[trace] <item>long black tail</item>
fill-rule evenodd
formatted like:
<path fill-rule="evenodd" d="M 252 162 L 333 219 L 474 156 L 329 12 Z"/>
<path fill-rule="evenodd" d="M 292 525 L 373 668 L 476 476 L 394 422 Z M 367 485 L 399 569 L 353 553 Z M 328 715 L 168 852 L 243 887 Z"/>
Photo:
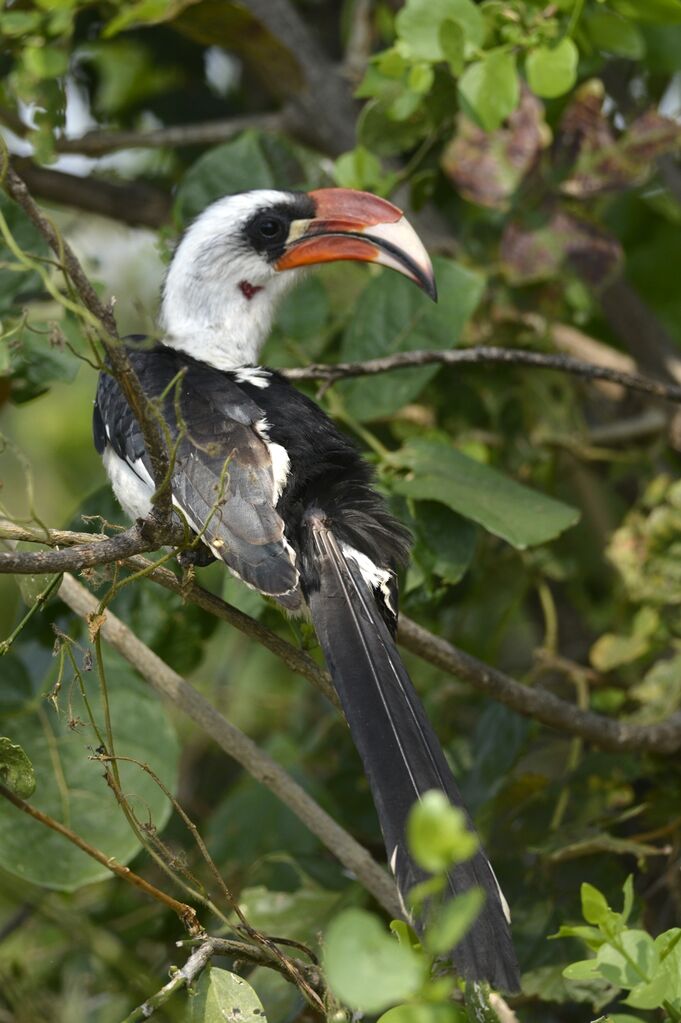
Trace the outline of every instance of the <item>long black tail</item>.
<path fill-rule="evenodd" d="M 429 789 L 442 789 L 453 804 L 464 810 L 471 831 L 473 827 L 441 748 L 369 589 L 354 559 L 346 559 L 331 530 L 320 522 L 310 526 L 318 584 L 308 595 L 312 618 L 371 788 L 390 863 L 403 902 L 412 887 L 427 876 L 410 856 L 405 839 L 406 820 L 411 806 Z M 492 869 L 481 848 L 473 858 L 451 869 L 448 882 L 454 895 L 478 885 L 486 892 L 485 904 L 475 924 L 451 954 L 458 972 L 468 980 L 483 980 L 504 991 L 518 990 L 518 969 L 509 931 L 508 909 Z"/>

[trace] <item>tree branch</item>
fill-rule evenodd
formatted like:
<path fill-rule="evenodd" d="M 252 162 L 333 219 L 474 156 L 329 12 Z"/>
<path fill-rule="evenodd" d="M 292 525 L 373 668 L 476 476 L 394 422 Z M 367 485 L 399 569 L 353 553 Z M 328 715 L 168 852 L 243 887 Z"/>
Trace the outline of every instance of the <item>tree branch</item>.
<path fill-rule="evenodd" d="M 389 913 L 400 918 L 401 911 L 393 882 L 367 851 L 330 817 L 288 774 L 284 769 L 262 751 L 243 733 L 228 721 L 200 694 L 141 642 L 117 617 L 107 610 L 100 630 L 104 639 L 128 661 L 157 692 L 188 716 L 230 756 L 239 762 L 244 769 L 273 792 L 359 881 Z M 62 600 L 80 617 L 85 618 L 98 612 L 100 602 L 72 577 L 66 575 L 59 592 Z"/>
<path fill-rule="evenodd" d="M 288 981 L 292 978 L 275 956 L 260 947 L 229 939 L 209 937 L 200 941 L 183 967 L 174 971 L 170 981 L 159 991 L 130 1013 L 122 1023 L 138 1023 L 149 1018 L 171 998 L 173 994 L 185 987 L 189 988 L 208 964 L 213 956 L 220 955 L 268 967 L 282 974 Z M 319 970 L 295 958 L 294 963 L 296 968 L 305 979 L 313 991 L 322 994 L 324 990 Z M 185 945 L 184 941 L 177 944 Z"/>
<path fill-rule="evenodd" d="M 160 228 L 170 220 L 172 201 L 169 194 L 156 187 L 141 181 L 118 183 L 91 176 L 81 176 L 50 168 L 41 167 L 28 158 L 13 158 L 14 165 L 31 191 L 45 200 L 104 216 L 134 227 Z"/>
<path fill-rule="evenodd" d="M 91 131 L 78 138 L 59 138 L 55 148 L 61 153 L 74 153 L 95 157 L 122 150 L 137 148 L 175 148 L 187 146 L 206 146 L 221 143 L 248 129 L 255 129 L 266 132 L 280 132 L 290 130 L 289 120 L 285 111 L 271 112 L 184 125 L 171 125 L 149 131 Z"/>
<path fill-rule="evenodd" d="M 179 902 L 109 856 L 89 843 L 79 835 L 63 824 L 24 800 L 0 783 L 0 796 L 10 802 L 17 808 L 40 823 L 59 834 L 120 878 L 163 904 L 177 914 L 190 934 L 199 934 L 202 930 L 194 909 L 189 905 Z"/>
<path fill-rule="evenodd" d="M 597 293 L 605 316 L 613 330 L 624 342 L 639 364 L 671 379 L 681 383 L 681 355 L 674 339 L 640 296 L 623 275 L 619 275 Z"/>
<path fill-rule="evenodd" d="M 619 722 L 598 713 L 583 710 L 543 689 L 524 685 L 499 670 L 480 661 L 402 615 L 400 619 L 398 641 L 405 648 L 454 677 L 521 714 L 559 731 L 578 736 L 602 748 L 615 751 L 632 750 L 668 755 L 681 749 L 681 713 L 673 715 L 665 722 L 653 725 L 641 725 Z M 232 625 L 270 650 L 293 671 L 309 680 L 339 709 L 339 702 L 330 678 L 304 651 L 299 650 L 256 621 L 195 583 L 185 583 L 166 568 L 156 568 L 147 573 L 150 579 Z M 47 538 L 41 536 L 41 542 L 65 544 L 81 543 L 92 534 L 52 530 Z M 22 527 L 0 519 L 0 534 L 15 541 L 35 539 L 34 535 Z M 126 559 L 126 564 L 135 571 L 150 569 L 150 562 L 138 555 Z"/>
<path fill-rule="evenodd" d="M 172 515 L 172 493 L 169 485 L 170 465 L 165 439 L 157 414 L 144 392 L 124 349 L 118 338 L 116 325 L 112 310 L 102 304 L 69 244 L 60 235 L 52 222 L 38 207 L 31 196 L 25 183 L 11 166 L 6 165 L 1 183 L 9 195 L 23 210 L 54 252 L 85 308 L 99 325 L 99 338 L 105 350 L 113 372 L 141 428 L 151 464 L 156 490 L 153 498 L 154 508 L 147 527 L 152 533 L 154 525 L 169 527 Z"/>
<path fill-rule="evenodd" d="M 307 120 L 309 136 L 314 137 L 328 153 L 335 155 L 352 148 L 355 143 L 356 110 L 349 83 L 343 76 L 342 71 L 324 55 L 319 44 L 298 12 L 287 0 L 242 0 L 242 4 L 295 58 L 304 76 L 306 88 L 302 93 L 291 96 L 291 104 L 301 110 L 303 124 Z"/>
<path fill-rule="evenodd" d="M 660 724 L 650 725 L 639 725 L 620 722 L 593 712 L 583 710 L 543 689 L 525 686 L 498 670 L 482 662 L 428 631 L 405 616 L 400 616 L 398 640 L 404 647 L 425 660 L 521 714 L 554 728 L 580 737 L 604 749 L 620 752 L 634 750 L 658 754 L 672 754 L 681 749 L 681 713 L 676 713 Z"/>
<path fill-rule="evenodd" d="M 180 527 L 173 527 L 160 537 L 153 529 L 151 536 L 146 529 L 146 522 L 141 520 L 125 531 L 113 537 L 96 537 L 88 533 L 77 534 L 63 533 L 60 541 L 55 531 L 50 531 L 47 536 L 23 529 L 14 530 L 10 522 L 0 519 L 0 535 L 8 539 L 17 539 L 56 546 L 60 544 L 72 544 L 74 540 L 62 538 L 78 536 L 77 545 L 65 550 L 54 550 L 30 552 L 0 552 L 0 574 L 37 574 L 56 573 L 65 571 L 78 572 L 84 568 L 113 563 L 140 553 L 154 551 L 162 544 L 182 544 L 187 538 Z"/>
<path fill-rule="evenodd" d="M 353 377 L 373 375 L 397 369 L 437 364 L 447 365 L 508 364 L 565 372 L 591 380 L 605 380 L 639 392 L 676 403 L 681 403 L 681 386 L 669 384 L 632 373 L 626 373 L 614 368 L 581 361 L 565 355 L 555 355 L 517 349 L 482 346 L 468 349 L 403 352 L 362 362 L 330 364 L 314 364 L 304 367 L 281 370 L 284 376 L 292 380 L 322 380 L 330 383 Z"/>
<path fill-rule="evenodd" d="M 139 556 L 124 556 L 117 547 L 115 560 L 125 560 L 125 565 L 134 571 L 145 571 L 150 579 L 233 626 L 268 649 L 283 661 L 291 670 L 307 679 L 340 710 L 340 702 L 328 674 L 306 653 L 286 641 L 260 623 L 194 582 L 180 579 L 171 571 L 163 567 L 153 568 L 151 562 Z M 59 530 L 49 530 L 38 535 L 33 531 L 8 520 L 0 519 L 0 537 L 16 542 L 37 542 L 52 546 L 71 547 L 71 550 L 54 552 L 63 556 L 58 569 L 45 568 L 41 571 L 79 571 L 81 567 L 101 565 L 110 561 L 110 556 L 103 560 L 96 557 L 98 547 L 113 542 L 107 535 Z M 7 558 L 21 558 L 21 574 L 37 574 L 40 570 L 32 559 L 52 552 L 12 552 Z M 134 527 L 114 539 L 119 540 L 134 531 Z M 90 559 L 82 564 L 83 552 L 87 552 Z M 72 555 L 74 564 L 67 563 L 66 555 Z M 0 554 L 0 567 L 3 563 L 4 554 Z M 42 564 L 52 564 L 44 560 Z"/>

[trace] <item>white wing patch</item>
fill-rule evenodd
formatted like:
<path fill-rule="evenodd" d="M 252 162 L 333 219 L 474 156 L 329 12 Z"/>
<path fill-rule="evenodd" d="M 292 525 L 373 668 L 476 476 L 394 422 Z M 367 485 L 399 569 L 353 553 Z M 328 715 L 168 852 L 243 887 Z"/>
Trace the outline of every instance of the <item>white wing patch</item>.
<path fill-rule="evenodd" d="M 250 367 L 246 366 L 235 370 L 234 375 L 236 382 L 240 384 L 247 383 L 257 388 L 264 389 L 268 387 L 270 383 L 271 375 L 268 371 L 260 367 Z"/>
<path fill-rule="evenodd" d="M 511 922 L 511 914 L 509 905 L 500 886 L 497 878 L 492 866 L 488 863 L 489 869 L 492 874 L 498 893 L 504 915 L 509 926 Z"/>
<path fill-rule="evenodd" d="M 290 461 L 287 451 L 283 446 L 270 441 L 269 436 L 270 423 L 263 417 L 254 424 L 255 429 L 265 443 L 267 447 L 271 462 L 274 483 L 272 500 L 275 508 L 288 479 L 290 468 Z"/>
<path fill-rule="evenodd" d="M 341 543 L 341 548 L 345 556 L 355 561 L 365 582 L 373 589 L 377 589 L 382 593 L 385 604 L 392 614 L 397 614 L 392 602 L 390 584 L 394 575 L 390 570 L 380 568 L 366 555 L 347 544 Z"/>

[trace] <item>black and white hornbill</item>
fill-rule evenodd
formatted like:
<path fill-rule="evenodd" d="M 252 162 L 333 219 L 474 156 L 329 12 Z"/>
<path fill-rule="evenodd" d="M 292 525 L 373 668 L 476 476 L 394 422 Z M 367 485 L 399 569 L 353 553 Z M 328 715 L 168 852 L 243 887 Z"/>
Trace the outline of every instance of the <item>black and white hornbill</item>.
<path fill-rule="evenodd" d="M 205 553 L 223 561 L 236 576 L 292 613 L 310 613 L 370 784 L 390 863 L 402 899 L 425 875 L 411 857 L 405 841 L 405 824 L 410 808 L 426 790 L 441 789 L 457 807 L 464 806 L 457 785 L 396 648 L 397 600 L 396 569 L 408 559 L 409 536 L 373 487 L 372 471 L 356 448 L 315 403 L 296 390 L 277 372 L 256 366 L 279 300 L 311 264 L 340 260 L 374 261 L 403 273 L 435 299 L 435 283 L 430 259 L 413 229 L 395 205 L 371 195 L 346 189 L 322 189 L 308 194 L 266 190 L 228 196 L 210 205 L 190 226 L 178 244 L 164 284 L 160 316 L 161 341 L 128 340 L 129 357 L 147 394 L 161 399 L 170 434 L 177 440 L 172 476 L 173 501 L 180 515 L 202 538 Z M 470 932 L 451 953 L 461 975 L 513 991 L 518 979 L 506 903 L 485 853 L 480 849 L 472 859 L 451 869 L 448 886 L 455 895 L 479 884 L 486 893 L 484 908 Z M 125 511 L 134 518 L 149 514 L 154 487 L 141 431 L 114 378 L 105 372 L 100 378 L 94 413 L 94 438 L 116 495 Z"/>

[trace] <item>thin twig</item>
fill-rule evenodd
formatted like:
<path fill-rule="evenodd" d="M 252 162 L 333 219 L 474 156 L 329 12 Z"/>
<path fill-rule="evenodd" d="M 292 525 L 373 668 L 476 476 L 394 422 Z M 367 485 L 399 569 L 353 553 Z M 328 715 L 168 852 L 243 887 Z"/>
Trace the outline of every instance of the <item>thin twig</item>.
<path fill-rule="evenodd" d="M 488 346 L 481 346 L 473 348 L 441 351 L 429 350 L 406 352 L 360 362 L 329 364 L 312 364 L 308 366 L 282 370 L 283 375 L 292 380 L 321 380 L 332 383 L 347 378 L 373 375 L 398 369 L 437 364 L 447 365 L 510 364 L 565 372 L 592 380 L 604 380 L 675 403 L 681 403 L 681 386 L 651 379 L 638 374 L 626 373 L 611 367 L 602 366 L 575 359 L 570 356 Z"/>
<path fill-rule="evenodd" d="M 63 824 L 21 798 L 0 783 L 0 795 L 20 810 L 65 838 L 118 877 L 160 902 L 177 914 L 191 936 L 199 934 L 203 931 L 192 906 L 179 902 L 106 854 L 89 843 L 79 835 Z"/>
<path fill-rule="evenodd" d="M 661 755 L 673 754 L 681 748 L 681 713 L 672 714 L 666 721 L 652 725 L 638 725 L 621 722 L 590 711 L 585 711 L 545 690 L 523 685 L 502 672 L 480 661 L 420 626 L 403 615 L 400 619 L 398 640 L 404 647 L 427 661 L 525 716 L 557 729 L 582 738 L 602 748 L 615 751 L 636 750 Z"/>
<path fill-rule="evenodd" d="M 119 340 L 112 309 L 102 304 L 69 244 L 61 236 L 52 222 L 38 207 L 31 196 L 25 183 L 11 166 L 5 165 L 1 183 L 9 195 L 24 211 L 36 228 L 52 249 L 85 308 L 100 325 L 99 338 L 105 350 L 113 372 L 142 431 L 156 486 L 156 492 L 153 499 L 155 516 L 159 523 L 168 526 L 172 513 L 171 492 L 169 484 L 169 460 L 164 433 L 156 413 L 144 392 L 124 349 Z"/>
<path fill-rule="evenodd" d="M 134 764 L 151 777 L 155 784 L 159 787 L 191 834 L 202 857 L 227 903 L 240 922 L 240 926 L 235 929 L 244 933 L 257 945 L 267 950 L 272 957 L 278 962 L 284 975 L 299 987 L 305 998 L 319 1011 L 323 1012 L 324 1008 L 315 991 L 311 989 L 305 977 L 298 971 L 294 961 L 287 957 L 267 935 L 251 925 L 241 908 L 238 901 L 227 886 L 208 850 L 196 825 L 160 778 L 149 765 L 131 757 L 103 754 L 94 754 L 92 758 L 106 764 L 107 781 L 110 776 L 108 765 L 112 763 L 125 762 Z M 140 828 L 140 823 L 129 807 L 136 828 Z M 116 794 L 119 802 L 126 800 L 120 789 Z M 117 779 L 113 783 L 119 785 Z"/>
<path fill-rule="evenodd" d="M 247 615 L 191 580 L 182 580 L 169 570 L 162 567 L 154 567 L 148 560 L 138 555 L 125 558 L 125 565 L 136 572 L 144 572 L 153 581 L 228 623 L 259 643 L 276 655 L 294 672 L 306 678 L 317 688 L 340 710 L 340 703 L 329 676 L 308 654 L 286 641 L 255 619 Z M 72 547 L 78 554 L 75 566 L 68 565 L 67 570 L 80 571 L 80 554 L 85 548 L 94 547 L 112 539 L 102 534 L 93 534 L 60 530 L 50 530 L 37 535 L 34 531 L 5 519 L 0 519 L 0 536 L 12 541 L 33 541 L 48 545 Z M 109 559 L 98 561 L 94 549 L 91 554 L 93 565 L 107 563 Z M 31 575 L 39 571 L 35 565 L 31 569 Z M 31 558 L 35 552 L 21 552 Z M 22 561 L 22 566 L 27 567 L 29 563 Z M 66 556 L 70 551 L 61 551 Z M 0 553 L 0 566 L 3 557 Z"/>
<path fill-rule="evenodd" d="M 400 619 L 399 641 L 402 646 L 451 675 L 467 683 L 473 688 L 524 715 L 565 733 L 578 736 L 606 750 L 638 750 L 667 756 L 681 748 L 681 714 L 672 715 L 667 721 L 651 725 L 640 725 L 621 722 L 594 712 L 583 710 L 543 689 L 524 685 L 503 672 L 480 661 L 440 637 L 436 636 L 403 615 Z M 232 625 L 264 646 L 281 659 L 293 671 L 309 680 L 338 707 L 339 703 L 329 676 L 303 651 L 299 650 L 255 620 L 195 583 L 186 584 L 167 569 L 159 568 L 148 573 L 150 579 Z M 66 544 L 82 542 L 89 534 L 52 530 L 41 542 Z M 29 531 L 5 520 L 0 520 L 0 534 L 15 540 L 36 539 Z M 148 561 L 136 555 L 125 562 L 136 571 L 148 566 Z"/>
<path fill-rule="evenodd" d="M 117 151 L 135 148 L 174 148 L 186 146 L 207 146 L 226 141 L 247 129 L 255 129 L 266 132 L 287 131 L 288 123 L 284 112 L 271 112 L 183 125 L 172 125 L 148 131 L 91 131 L 78 138 L 59 138 L 56 143 L 56 150 L 62 153 L 75 153 L 95 157 Z"/>
<path fill-rule="evenodd" d="M 302 73 L 306 89 L 295 91 L 293 82 L 278 80 L 279 94 L 283 91 L 289 95 L 291 106 L 298 109 L 307 123 L 308 134 L 329 153 L 336 155 L 352 147 L 355 142 L 356 109 L 349 82 L 344 79 L 342 72 L 324 53 L 319 41 L 294 5 L 287 0 L 242 0 L 242 4 L 294 57 Z"/>
<path fill-rule="evenodd" d="M 43 167 L 26 157 L 14 157 L 12 163 L 33 194 L 44 200 L 106 217 L 133 227 L 144 227 L 157 230 L 171 220 L 172 197 L 170 193 L 145 181 L 135 180 L 119 182 L 93 176 L 81 176 L 51 167 Z"/>
<path fill-rule="evenodd" d="M 227 956 L 238 961 L 243 961 L 270 968 L 280 973 L 290 980 L 290 976 L 274 956 L 261 947 L 229 939 L 209 937 L 198 944 L 183 967 L 172 971 L 171 980 L 159 991 L 149 998 L 126 1017 L 123 1023 L 138 1023 L 151 1017 L 157 1009 L 161 1008 L 179 990 L 190 987 L 215 955 Z M 323 984 L 319 970 L 296 959 L 293 962 L 310 987 L 317 995 L 316 1009 L 322 1003 L 319 996 L 323 991 Z M 177 944 L 184 945 L 185 941 Z"/>
<path fill-rule="evenodd" d="M 282 767 L 264 753 L 243 733 L 228 721 L 199 693 L 143 644 L 127 626 L 107 609 L 101 628 L 102 636 L 148 681 L 151 686 L 188 716 L 226 752 L 285 803 L 377 900 L 386 910 L 396 916 L 402 915 L 393 883 L 385 872 L 362 847 L 299 786 Z M 59 596 L 77 614 L 85 619 L 99 608 L 99 602 L 71 576 L 65 575 Z"/>

